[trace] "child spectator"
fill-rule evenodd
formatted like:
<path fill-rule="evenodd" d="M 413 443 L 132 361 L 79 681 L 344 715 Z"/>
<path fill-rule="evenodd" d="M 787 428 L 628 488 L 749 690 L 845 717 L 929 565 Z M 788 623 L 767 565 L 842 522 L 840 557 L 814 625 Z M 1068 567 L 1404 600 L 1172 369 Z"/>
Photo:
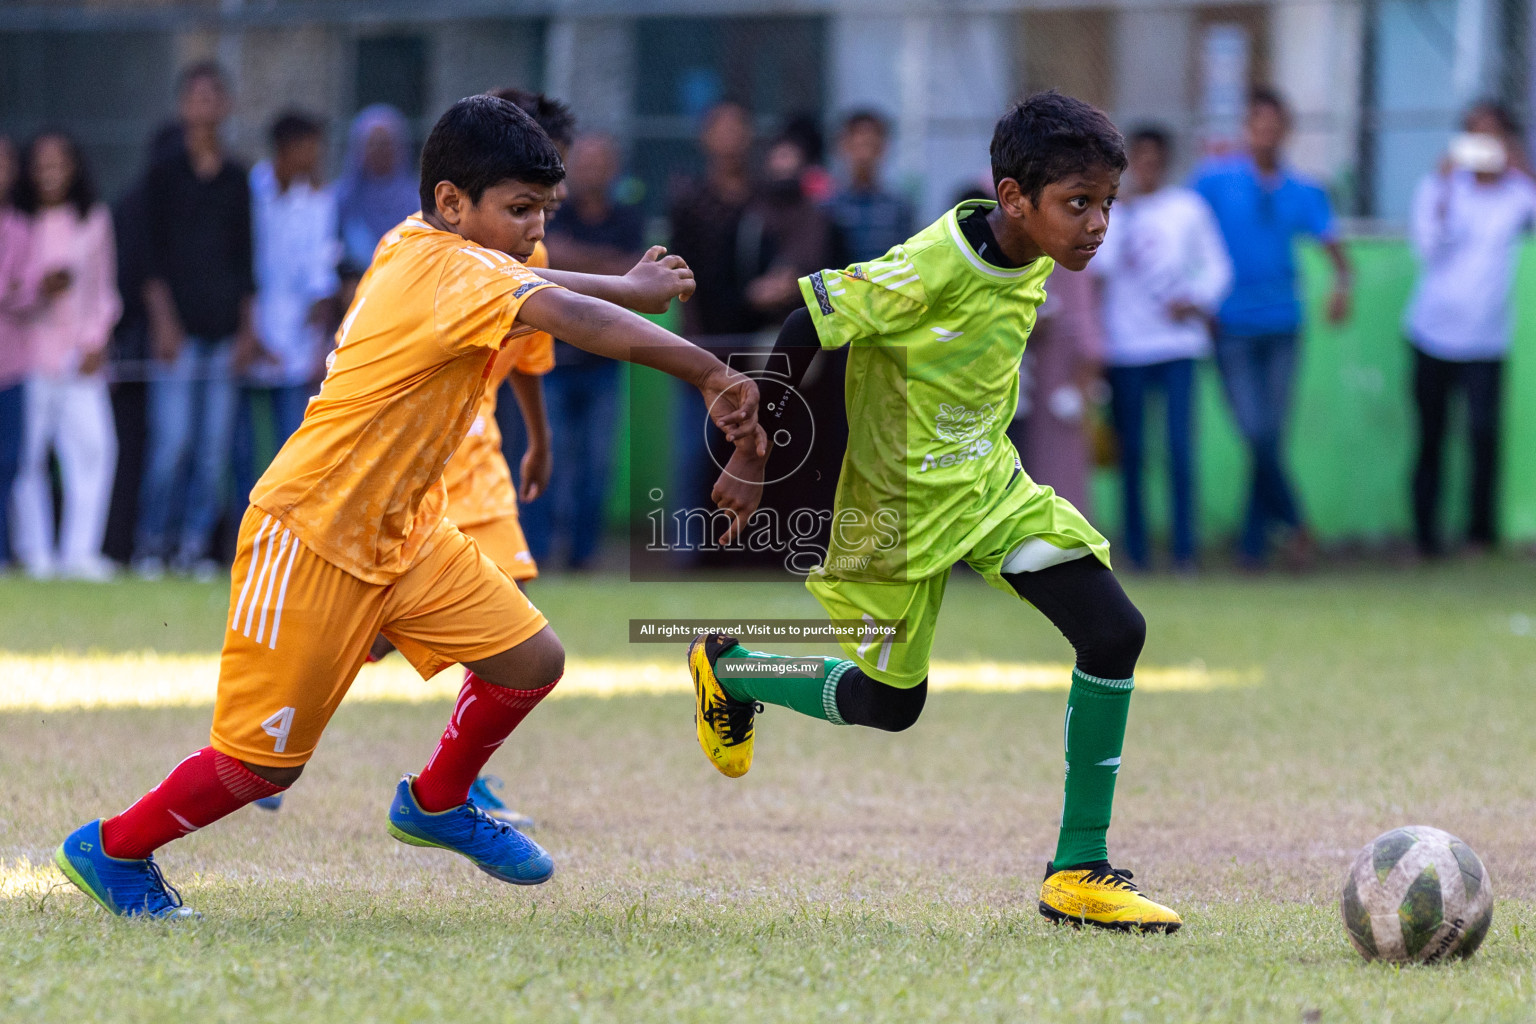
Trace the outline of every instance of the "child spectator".
<path fill-rule="evenodd" d="M 1111 413 L 1119 443 L 1126 553 L 1132 568 L 1149 569 L 1150 555 L 1143 505 L 1144 406 L 1148 391 L 1160 391 L 1165 401 L 1172 505 L 1172 554 L 1176 571 L 1193 571 L 1196 553 L 1194 497 L 1194 362 L 1210 355 L 1209 324 L 1232 281 L 1231 263 L 1211 210 L 1198 193 L 1165 181 L 1171 150 L 1170 134 L 1159 128 L 1143 128 L 1130 137 L 1128 180 L 1123 182 L 1113 224 L 1091 268 L 1103 281 L 1103 315 L 1106 331 L 1105 357 L 1111 389 Z"/>
<path fill-rule="evenodd" d="M 285 112 L 274 121 L 269 132 L 273 158 L 257 165 L 251 173 L 257 329 L 263 352 L 246 370 L 236 431 L 234 459 L 238 501 L 246 496 L 266 461 L 296 430 L 323 371 L 339 284 L 336 203 L 332 192 L 319 183 L 322 131 L 319 121 L 299 112 Z M 265 407 L 272 437 L 257 439 L 255 409 Z"/>
<path fill-rule="evenodd" d="M 1489 548 L 1498 540 L 1495 514 L 1503 376 L 1512 330 L 1511 293 L 1519 241 L 1536 216 L 1536 185 L 1525 165 L 1519 132 L 1511 115 L 1496 102 L 1481 102 L 1465 116 L 1464 132 L 1437 173 L 1427 176 L 1418 187 L 1412 207 L 1411 238 L 1423 269 L 1405 317 L 1405 330 L 1414 351 L 1414 395 L 1420 442 L 1411 490 L 1416 539 L 1421 554 L 1435 557 L 1443 550 L 1440 529 L 1441 470 L 1450 399 L 1454 391 L 1464 391 L 1468 405 L 1471 453 L 1470 515 L 1466 539 L 1475 547 Z"/>
<path fill-rule="evenodd" d="M 250 198 L 246 170 L 225 152 L 220 130 L 230 111 L 231 99 L 226 76 L 215 63 L 199 63 L 182 72 L 177 103 L 185 144 L 151 170 L 146 186 L 151 268 L 145 291 L 154 360 L 149 393 L 149 451 L 141 491 L 134 568 L 144 578 L 158 578 L 168 557 L 174 570 L 212 579 L 219 567 L 210 557 L 210 542 L 220 514 L 237 401 L 237 372 L 261 350 L 254 329 Z M 191 462 L 190 478 L 183 484 L 182 465 Z M 178 523 L 180 535 L 173 540 L 170 529 Z"/>
<path fill-rule="evenodd" d="M 845 177 L 826 208 L 839 231 L 846 253 L 837 261 L 839 265 L 876 259 L 910 236 L 913 230 L 913 211 L 910 203 L 898 193 L 886 189 L 881 180 L 881 169 L 887 150 L 889 130 L 885 118 L 873 110 L 860 110 L 847 115 L 838 138 L 838 149 L 844 165 Z"/>
<path fill-rule="evenodd" d="M 28 144 L 16 193 L 17 209 L 33 218 L 30 260 L 46 282 L 45 297 L 27 316 L 25 326 L 29 368 L 26 384 L 22 458 L 15 486 L 16 549 L 30 576 L 44 579 L 56 574 L 97 582 L 111 577 L 113 569 L 101 552 L 116 461 L 116 435 L 104 366 L 108 342 L 122 308 L 116 286 L 115 248 L 110 213 L 99 201 L 76 142 L 60 132 L 45 132 Z M 56 548 L 48 456 L 50 449 L 58 456 L 65 509 Z"/>

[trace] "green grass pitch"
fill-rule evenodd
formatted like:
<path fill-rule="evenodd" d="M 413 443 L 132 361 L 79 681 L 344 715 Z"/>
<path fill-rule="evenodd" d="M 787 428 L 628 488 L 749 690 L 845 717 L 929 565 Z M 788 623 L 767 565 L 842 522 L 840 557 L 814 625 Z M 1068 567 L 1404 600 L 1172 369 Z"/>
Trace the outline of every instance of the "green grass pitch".
<path fill-rule="evenodd" d="M 1194 685 L 1144 688 L 1135 698 L 1110 843 L 1113 857 L 1187 921 L 1174 937 L 1079 932 L 1047 926 L 1033 908 L 1060 801 L 1062 690 L 935 691 L 919 726 L 897 737 L 835 728 L 771 708 L 759 719 L 756 767 L 738 782 L 716 775 L 694 743 L 686 692 L 566 697 L 545 704 L 492 762 L 515 806 L 532 814 L 559 867 L 551 883 L 528 889 L 497 884 L 453 856 L 394 843 L 383 827 L 394 781 L 429 754 L 449 705 L 435 690 L 427 701 L 360 697 L 341 708 L 307 773 L 278 815 L 251 808 L 162 852 L 164 870 L 206 919 L 184 927 L 112 920 L 61 880 L 48 855 L 74 824 L 121 808 L 205 739 L 210 706 L 181 699 L 129 708 L 56 706 L 36 674 L 39 663 L 113 694 L 124 652 L 152 650 L 209 660 L 221 637 L 226 588 L 178 583 L 44 586 L 0 579 L 0 1021 L 1059 1021 L 1533 1021 L 1536 1012 L 1536 567 L 1486 561 L 1425 570 L 1327 572 L 1307 578 L 1128 579 L 1127 588 L 1150 620 L 1146 670 L 1186 670 Z M 1498 900 L 1491 936 L 1470 962 L 1406 969 L 1362 963 L 1347 945 L 1336 909 L 1337 891 L 1356 849 L 1386 828 L 1431 823 L 1467 839 L 1488 864 Z M 674 660 L 683 684 L 682 646 L 629 646 L 627 618 L 735 613 L 816 617 L 815 603 L 793 584 L 636 585 L 601 577 L 540 581 L 531 590 L 576 659 L 621 675 L 634 665 Z M 1032 610 L 966 577 L 951 584 L 935 656 L 957 677 L 973 663 L 1066 664 L 1070 652 Z"/>

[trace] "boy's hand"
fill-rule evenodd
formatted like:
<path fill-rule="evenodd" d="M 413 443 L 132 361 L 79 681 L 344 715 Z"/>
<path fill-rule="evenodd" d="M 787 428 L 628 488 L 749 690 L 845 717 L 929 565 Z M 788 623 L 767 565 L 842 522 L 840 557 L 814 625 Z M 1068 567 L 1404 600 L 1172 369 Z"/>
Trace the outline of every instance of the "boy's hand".
<path fill-rule="evenodd" d="M 766 459 L 755 454 L 750 444 L 746 447 L 739 445 L 714 485 L 710 496 L 718 507 L 732 514 L 732 523 L 717 541 L 721 544 L 728 544 L 738 539 L 761 502 L 763 490 L 763 477 Z M 760 426 L 755 433 L 764 436 Z"/>
<path fill-rule="evenodd" d="M 650 248 L 636 265 L 625 275 L 624 279 L 634 298 L 628 305 L 638 312 L 654 314 L 666 313 L 674 296 L 686 302 L 695 290 L 694 274 L 680 256 L 668 255 L 665 247 L 658 245 Z"/>
<path fill-rule="evenodd" d="M 45 273 L 40 281 L 40 290 L 45 298 L 51 299 L 61 294 L 67 290 L 72 282 L 72 272 L 66 268 L 59 268 Z"/>
<path fill-rule="evenodd" d="M 164 363 L 175 363 L 184 344 L 185 336 L 179 324 L 170 318 L 163 316 L 150 318 L 150 337 L 152 354 L 157 361 Z"/>
<path fill-rule="evenodd" d="M 1326 314 L 1329 323 L 1335 325 L 1341 324 L 1349 318 L 1351 307 L 1351 294 L 1348 285 L 1338 284 L 1333 289 L 1329 298 Z"/>
<path fill-rule="evenodd" d="M 550 448 L 546 444 L 530 441 L 520 464 L 518 498 L 519 502 L 526 504 L 535 500 L 546 491 L 551 473 L 552 461 Z"/>
<path fill-rule="evenodd" d="M 272 352 L 265 347 L 257 335 L 249 330 L 237 333 L 232 354 L 233 369 L 239 375 L 258 365 L 275 365 L 280 361 Z"/>
<path fill-rule="evenodd" d="M 90 376 L 99 372 L 105 364 L 107 351 L 105 345 L 103 347 L 86 352 L 81 360 L 78 371 L 81 375 Z"/>
<path fill-rule="evenodd" d="M 760 458 L 767 456 L 767 438 L 756 422 L 759 397 L 758 385 L 750 378 L 729 369 L 718 362 L 699 385 L 711 419 L 731 443 L 739 446 L 746 440 Z"/>

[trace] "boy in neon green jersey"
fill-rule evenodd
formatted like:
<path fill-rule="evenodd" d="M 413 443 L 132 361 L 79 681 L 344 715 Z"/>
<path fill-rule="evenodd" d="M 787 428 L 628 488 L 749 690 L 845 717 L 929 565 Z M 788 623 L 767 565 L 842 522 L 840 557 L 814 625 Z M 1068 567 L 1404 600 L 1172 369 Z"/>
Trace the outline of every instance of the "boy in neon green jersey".
<path fill-rule="evenodd" d="M 1108 544 L 1072 505 L 1025 475 L 1005 431 L 1018 402 L 1018 367 L 1054 266 L 1082 270 L 1102 242 L 1125 158 L 1120 134 L 1100 111 L 1051 91 L 1019 103 L 998 122 L 990 149 L 998 201 L 966 201 L 877 261 L 811 274 L 799 282 L 806 305 L 787 320 L 775 351 L 786 358 L 797 383 L 817 351 L 850 345 L 845 394 L 850 436 L 840 475 L 827 556 L 806 584 L 832 617 L 866 622 L 864 636 L 842 642 L 845 658 L 826 658 L 819 677 L 794 676 L 775 669 L 776 655 L 745 650 L 734 638 L 714 633 L 694 639 L 688 657 L 696 688 L 696 723 L 700 744 L 719 770 L 735 778 L 750 768 L 756 711 L 769 702 L 833 722 L 898 731 L 915 723 L 924 703 L 933 630 L 951 567 L 964 560 L 996 587 L 1038 607 L 1072 643 L 1076 656 L 1064 728 L 1067 774 L 1059 843 L 1041 890 L 1039 909 L 1047 918 L 1115 928 L 1173 931 L 1182 924 L 1177 913 L 1148 899 L 1108 860 L 1106 838 L 1136 664 L 1146 625 L 1110 570 Z M 760 501 L 766 457 L 738 449 L 715 486 L 715 499 L 737 515 L 731 533 L 741 531 Z M 785 408 L 765 386 L 761 428 L 772 438 L 774 410 Z M 904 636 L 881 631 L 892 622 L 904 623 Z"/>

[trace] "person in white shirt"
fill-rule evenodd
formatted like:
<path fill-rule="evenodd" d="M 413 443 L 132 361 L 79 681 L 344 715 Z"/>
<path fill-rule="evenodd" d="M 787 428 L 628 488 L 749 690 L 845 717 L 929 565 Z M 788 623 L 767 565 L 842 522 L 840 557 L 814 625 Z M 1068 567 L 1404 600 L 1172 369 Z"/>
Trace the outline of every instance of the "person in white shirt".
<path fill-rule="evenodd" d="M 1195 565 L 1193 399 L 1195 362 L 1210 355 L 1210 319 L 1232 285 L 1231 263 L 1212 211 L 1196 191 L 1165 183 L 1172 145 L 1168 131 L 1149 126 L 1132 133 L 1128 141 L 1128 179 L 1115 206 L 1109 230 L 1090 269 L 1102 280 L 1102 305 L 1105 328 L 1105 362 L 1111 389 L 1111 414 L 1119 442 L 1122 477 L 1125 548 L 1132 567 L 1145 570 L 1151 563 L 1143 503 L 1144 407 L 1148 391 L 1161 390 L 1166 404 L 1173 519 L 1171 552 L 1177 571 L 1192 571 Z"/>
<path fill-rule="evenodd" d="M 1415 355 L 1413 387 L 1420 441 L 1411 489 L 1416 542 L 1422 555 L 1432 557 L 1443 551 L 1439 517 L 1443 450 L 1452 393 L 1463 390 L 1468 405 L 1471 454 L 1470 513 L 1466 539 L 1476 548 L 1496 544 L 1496 501 L 1503 372 L 1512 334 L 1511 294 L 1520 236 L 1531 229 L 1536 213 L 1536 183 L 1525 163 L 1518 129 L 1510 113 L 1496 102 L 1484 101 L 1471 108 L 1441 167 L 1418 184 L 1411 212 L 1411 241 L 1423 269 L 1404 318 L 1404 329 Z"/>
<path fill-rule="evenodd" d="M 272 157 L 250 171 L 256 299 L 255 320 L 262 351 L 244 368 L 242 393 L 235 434 L 233 462 L 238 499 L 242 501 L 269 460 L 297 428 L 324 369 L 339 282 L 340 245 L 337 239 L 337 203 L 332 189 L 319 184 L 323 132 L 319 121 L 300 112 L 285 112 L 275 119 L 270 130 Z"/>

